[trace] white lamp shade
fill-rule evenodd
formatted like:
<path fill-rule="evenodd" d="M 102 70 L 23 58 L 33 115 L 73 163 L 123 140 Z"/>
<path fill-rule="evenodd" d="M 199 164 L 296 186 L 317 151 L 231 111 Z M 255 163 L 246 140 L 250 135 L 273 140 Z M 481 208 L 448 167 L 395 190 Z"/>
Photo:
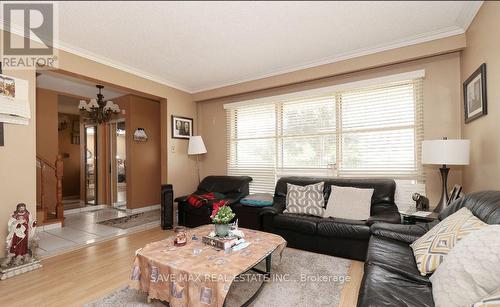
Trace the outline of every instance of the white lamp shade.
<path fill-rule="evenodd" d="M 207 153 L 207 151 L 202 138 L 201 136 L 191 136 L 189 140 L 188 151 L 188 155 L 192 155 L 201 154 Z"/>
<path fill-rule="evenodd" d="M 98 104 L 96 99 L 91 99 L 89 103 L 89 107 L 94 108 L 99 108 L 99 104 Z"/>
<path fill-rule="evenodd" d="M 86 109 L 87 105 L 86 101 L 84 100 L 80 100 L 78 108 L 81 110 Z"/>
<path fill-rule="evenodd" d="M 104 106 L 104 111 L 113 110 L 114 105 L 112 101 L 108 100 L 110 101 L 107 101 L 105 107 Z"/>
<path fill-rule="evenodd" d="M 428 140 L 422 142 L 422 163 L 425 164 L 450 165 L 468 165 L 470 158 L 470 140 L 456 139 L 445 139 L 441 140 Z"/>

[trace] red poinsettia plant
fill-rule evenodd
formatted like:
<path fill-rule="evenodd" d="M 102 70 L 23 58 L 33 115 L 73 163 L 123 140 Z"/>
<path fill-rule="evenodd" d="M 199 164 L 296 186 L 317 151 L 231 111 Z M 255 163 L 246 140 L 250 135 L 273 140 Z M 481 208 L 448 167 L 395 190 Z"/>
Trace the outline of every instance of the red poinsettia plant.
<path fill-rule="evenodd" d="M 211 216 L 212 222 L 215 224 L 227 224 L 231 222 L 231 221 L 235 216 L 230 207 L 225 205 L 229 202 L 222 200 L 221 201 L 213 203 L 213 208 Z"/>

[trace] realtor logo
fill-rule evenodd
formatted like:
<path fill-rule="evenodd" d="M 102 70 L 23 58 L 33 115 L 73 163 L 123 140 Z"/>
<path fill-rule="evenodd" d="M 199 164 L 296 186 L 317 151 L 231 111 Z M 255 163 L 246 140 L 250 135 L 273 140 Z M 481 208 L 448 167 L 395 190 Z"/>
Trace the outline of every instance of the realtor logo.
<path fill-rule="evenodd" d="M 53 46 L 57 33 L 55 20 L 56 14 L 54 3 L 10 3 L 2 3 L 2 15 L 4 27 L 2 54 L 2 62 L 5 68 L 20 68 L 35 67 L 38 69 L 49 68 L 54 68 L 55 61 L 57 60 Z"/>

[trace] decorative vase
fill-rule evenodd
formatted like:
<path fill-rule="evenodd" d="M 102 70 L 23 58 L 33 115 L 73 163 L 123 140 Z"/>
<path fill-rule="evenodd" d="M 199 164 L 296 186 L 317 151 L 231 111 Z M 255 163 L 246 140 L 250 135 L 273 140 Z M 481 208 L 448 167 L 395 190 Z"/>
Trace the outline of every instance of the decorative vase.
<path fill-rule="evenodd" d="M 225 237 L 228 235 L 229 231 L 229 225 L 227 224 L 214 224 L 215 226 L 215 232 L 218 237 Z"/>

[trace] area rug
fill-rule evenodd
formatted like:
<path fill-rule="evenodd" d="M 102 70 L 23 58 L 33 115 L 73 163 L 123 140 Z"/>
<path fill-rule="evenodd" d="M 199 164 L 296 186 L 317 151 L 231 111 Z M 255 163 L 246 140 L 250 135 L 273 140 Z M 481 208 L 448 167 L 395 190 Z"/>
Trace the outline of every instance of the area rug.
<path fill-rule="evenodd" d="M 97 223 L 100 224 L 115 227 L 122 229 L 127 229 L 156 221 L 160 221 L 160 210 L 153 210 L 145 212 L 134 214 L 123 217 L 111 219 L 99 222 Z"/>
<path fill-rule="evenodd" d="M 350 260 L 319 254 L 294 249 L 285 248 L 281 262 L 278 255 L 273 255 L 272 274 L 270 281 L 264 286 L 262 291 L 250 306 L 258 307 L 263 306 L 337 306 L 339 302 L 341 291 L 344 285 L 350 281 L 348 271 L 351 264 Z M 124 287 L 92 303 L 85 305 L 91 307 L 132 306 L 169 306 L 158 301 L 153 301 L 152 304 L 147 304 L 147 297 L 145 293 Z M 226 300 L 226 306 L 240 306 L 254 294 L 260 283 L 257 279 L 245 278 L 245 281 L 233 282 Z M 264 262 L 258 265 L 264 269 Z"/>

